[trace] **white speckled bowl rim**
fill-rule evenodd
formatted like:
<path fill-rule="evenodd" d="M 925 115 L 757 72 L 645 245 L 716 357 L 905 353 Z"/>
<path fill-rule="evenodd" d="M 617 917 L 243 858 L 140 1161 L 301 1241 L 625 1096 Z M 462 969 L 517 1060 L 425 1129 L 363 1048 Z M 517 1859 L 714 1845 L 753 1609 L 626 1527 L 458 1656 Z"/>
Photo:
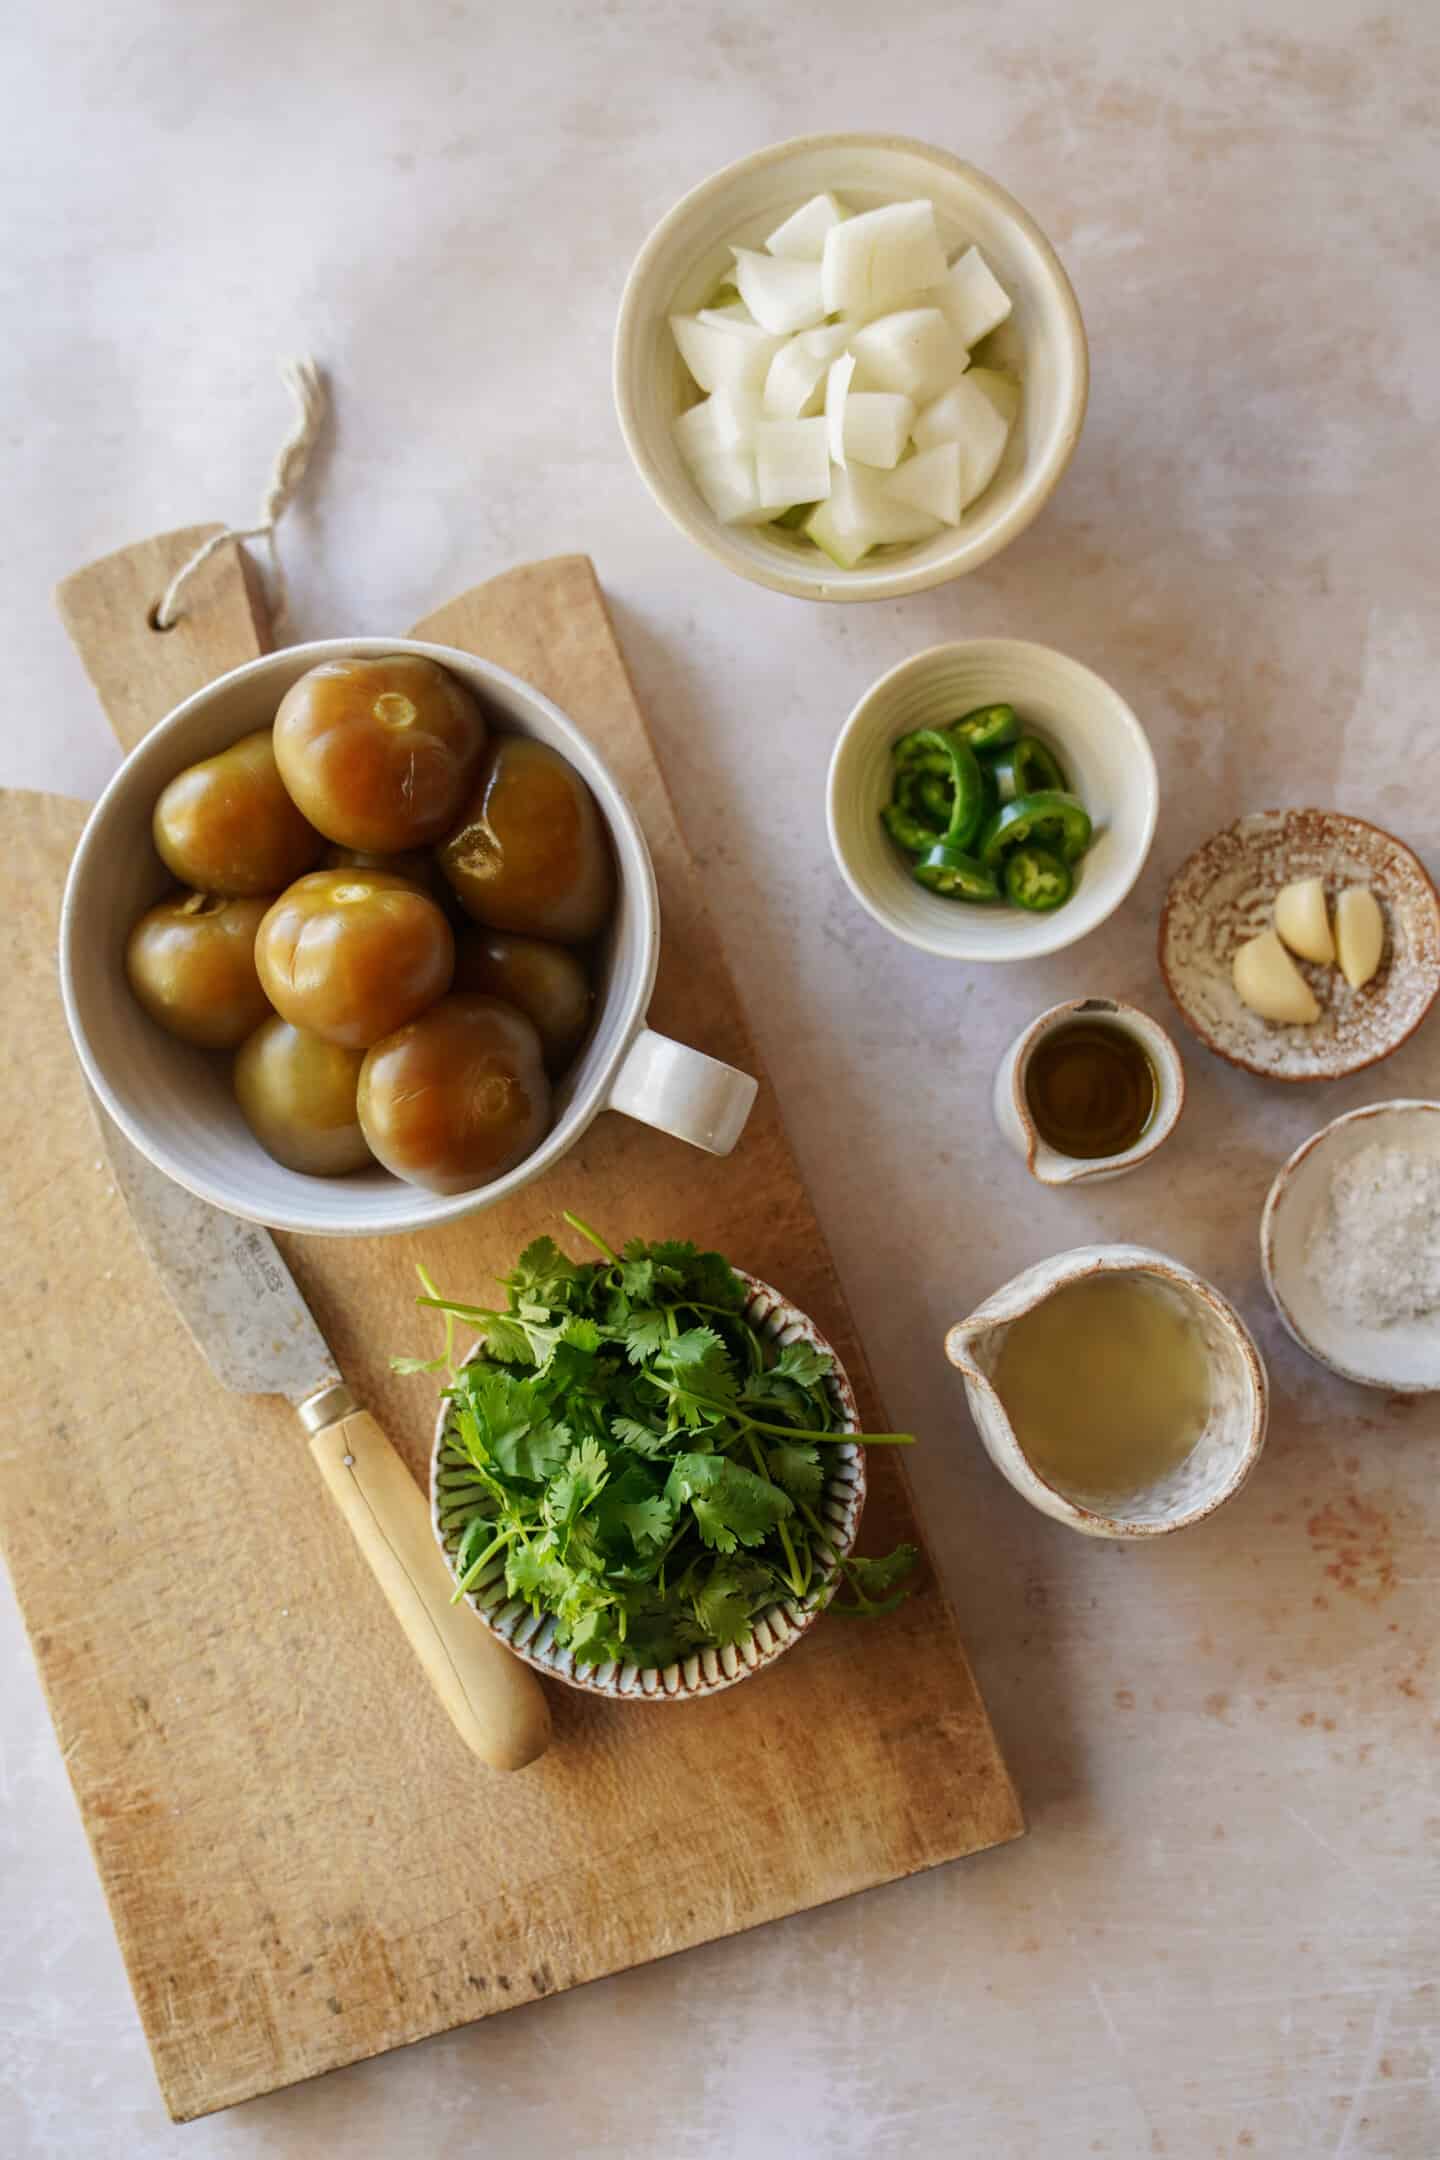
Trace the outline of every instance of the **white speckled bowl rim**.
<path fill-rule="evenodd" d="M 1182 863 L 1168 885 L 1158 932 L 1159 966 L 1173 1003 L 1195 1038 L 1225 1062 L 1263 1078 L 1301 1085 L 1346 1077 L 1384 1061 L 1417 1032 L 1440 993 L 1440 898 L 1425 866 L 1404 841 L 1368 820 L 1310 805 L 1250 812 L 1211 836 Z M 1212 1017 L 1203 998 L 1219 976 L 1219 964 L 1205 954 L 1190 955 L 1183 918 L 1187 912 L 1203 920 L 1206 895 L 1248 852 L 1277 857 L 1277 867 L 1263 883 L 1276 889 L 1295 876 L 1325 875 L 1328 887 L 1351 881 L 1391 886 L 1377 895 L 1386 903 L 1387 941 L 1380 979 L 1361 993 L 1350 992 L 1337 971 L 1299 963 L 1326 1011 L 1314 1028 L 1284 1028 L 1245 1011 L 1226 980 L 1223 986 L 1224 1015 Z M 1260 1052 L 1284 1036 L 1297 1057 L 1290 1070 Z M 1270 909 L 1249 910 L 1236 928 L 1236 938 L 1269 924 Z M 1299 829 L 1305 820 L 1336 828 L 1327 850 Z M 1343 847 L 1356 868 L 1336 867 Z"/>
<path fill-rule="evenodd" d="M 1360 1107 L 1331 1121 L 1301 1144 L 1286 1161 L 1272 1182 L 1262 1213 L 1259 1236 L 1262 1272 L 1276 1312 L 1289 1335 L 1313 1360 L 1352 1383 L 1392 1394 L 1427 1394 L 1440 1392 L 1440 1352 L 1433 1381 L 1391 1377 L 1361 1370 L 1327 1348 L 1300 1324 L 1282 1285 L 1282 1271 L 1277 1267 L 1276 1240 L 1279 1217 L 1294 1196 L 1296 1173 L 1323 1151 L 1329 1150 L 1337 1135 L 1359 1124 L 1426 1115 L 1440 1120 L 1440 1102 L 1419 1098 L 1400 1098 Z"/>
<path fill-rule="evenodd" d="M 935 586 L 977 568 L 1020 535 L 1043 508 L 1070 462 L 1083 425 L 1089 392 L 1088 344 L 1075 294 L 1055 250 L 1029 213 L 996 181 L 952 153 L 912 138 L 888 134 L 836 133 L 796 137 L 752 153 L 721 170 L 688 192 L 649 234 L 626 280 L 615 333 L 612 384 L 622 435 L 641 479 L 672 524 L 730 571 L 793 597 L 830 603 L 893 598 Z M 992 486 L 958 527 L 908 548 L 890 550 L 846 573 L 821 555 L 720 523 L 691 484 L 668 439 L 675 405 L 660 419 L 651 341 L 681 297 L 679 289 L 707 251 L 697 239 L 683 271 L 672 268 L 672 252 L 694 226 L 709 231 L 711 211 L 734 194 L 748 198 L 752 181 L 790 166 L 798 168 L 791 205 L 823 187 L 899 200 L 931 188 L 942 220 L 973 236 L 958 206 L 964 203 L 990 253 L 1003 244 L 1024 268 L 1023 288 L 1009 277 L 1017 318 L 1039 308 L 1021 378 L 1042 364 L 1054 374 L 1054 410 L 1032 453 L 1027 431 L 1002 463 L 1000 481 L 1010 468 L 1016 484 Z M 728 238 L 744 239 L 748 220 L 739 205 L 724 224 Z M 879 184 L 879 169 L 894 172 L 893 183 Z"/>
<path fill-rule="evenodd" d="M 838 1562 L 855 1547 L 867 1490 L 863 1448 L 856 1443 L 826 1442 L 825 1461 L 832 1466 L 817 1512 L 833 1526 L 833 1556 L 803 1601 L 785 1600 L 757 1614 L 750 1644 L 697 1653 L 666 1668 L 605 1664 L 580 1671 L 569 1652 L 556 1645 L 554 1618 L 535 1615 L 523 1600 L 505 1597 L 502 1560 L 465 1600 L 507 1646 L 542 1675 L 611 1700 L 671 1703 L 709 1698 L 763 1670 L 796 1644 L 824 1609 L 821 1598 L 839 1573 Z M 801 1340 L 831 1357 L 833 1369 L 828 1384 L 845 1432 L 859 1432 L 860 1420 L 853 1388 L 833 1348 L 808 1317 L 760 1279 L 736 1269 L 749 1294 L 744 1314 L 758 1331 L 781 1343 Z M 443 1402 L 437 1415 L 431 1469 L 431 1517 L 433 1530 L 453 1575 L 458 1533 L 446 1527 L 438 1488 L 450 1404 Z"/>

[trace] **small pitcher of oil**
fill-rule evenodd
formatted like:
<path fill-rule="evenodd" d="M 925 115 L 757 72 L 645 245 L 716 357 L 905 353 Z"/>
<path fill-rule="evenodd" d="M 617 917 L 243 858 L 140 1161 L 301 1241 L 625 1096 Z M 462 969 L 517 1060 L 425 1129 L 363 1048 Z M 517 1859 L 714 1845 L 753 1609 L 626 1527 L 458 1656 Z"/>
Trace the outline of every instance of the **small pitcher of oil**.
<path fill-rule="evenodd" d="M 997 1070 L 992 1099 L 1000 1132 L 1039 1182 L 1056 1186 L 1120 1177 L 1150 1158 L 1175 1129 L 1185 1102 L 1185 1079 L 1178 1050 L 1163 1028 L 1137 1009 L 1112 999 L 1090 998 L 1060 1004 L 1041 1014 L 1014 1042 Z"/>
<path fill-rule="evenodd" d="M 971 1414 L 988 1454 L 1016 1490 L 1042 1512 L 1093 1537 L 1127 1539 L 1167 1533 L 1202 1519 L 1239 1489 L 1259 1456 L 1267 1426 L 1268 1383 L 1262 1359 L 1243 1321 L 1217 1290 L 1182 1265 L 1144 1247 L 1093 1245 L 1061 1253 L 1014 1278 L 946 1336 L 946 1354 L 963 1375 Z"/>

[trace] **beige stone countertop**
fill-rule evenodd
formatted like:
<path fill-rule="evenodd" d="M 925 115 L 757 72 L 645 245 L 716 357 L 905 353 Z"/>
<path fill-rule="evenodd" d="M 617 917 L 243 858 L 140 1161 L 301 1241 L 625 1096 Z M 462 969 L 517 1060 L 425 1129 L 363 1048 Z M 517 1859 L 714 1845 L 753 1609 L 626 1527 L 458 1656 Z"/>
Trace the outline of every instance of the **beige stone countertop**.
<path fill-rule="evenodd" d="M 392 629 L 513 560 L 578 548 L 594 556 L 894 1422 L 921 1433 L 912 1476 L 1032 1826 L 1021 1844 L 570 1994 L 177 2131 L 166 2120 L 10 1593 L 0 1594 L 0 2152 L 9 2160 L 303 2160 L 338 2153 L 642 2160 L 1330 2156 L 1425 2160 L 1440 2150 L 1440 1660 L 1435 1649 L 1440 1401 L 1385 1399 L 1330 1379 L 1281 1335 L 1259 1278 L 1256 1219 L 1277 1163 L 1328 1116 L 1386 1095 L 1440 1095 L 1440 1019 L 1382 1068 L 1329 1088 L 1291 1091 L 1223 1067 L 1183 1036 L 1192 1099 L 1178 1137 L 1146 1172 L 1092 1192 L 1042 1193 L 995 1143 L 986 1102 L 992 1067 L 1020 1023 L 1064 994 L 1113 993 L 1170 1019 L 1153 948 L 1167 875 L 1216 826 L 1269 802 L 1330 803 L 1391 826 L 1440 867 L 1437 586 L 1440 14 L 1421 0 L 1090 1 L 761 0 L 415 0 L 415 4 L 14 0 L 4 20 L 4 782 L 93 795 L 115 752 L 47 597 L 56 576 L 132 538 L 209 517 L 249 518 L 287 413 L 275 362 L 310 348 L 333 370 L 337 423 L 287 540 L 298 636 Z M 786 134 L 848 127 L 906 132 L 959 150 L 1014 191 L 1055 239 L 1092 338 L 1093 403 L 1074 467 L 1031 532 L 970 579 L 899 604 L 815 609 L 736 582 L 673 534 L 630 471 L 609 401 L 609 336 L 626 267 L 656 217 L 717 165 Z M 894 943 L 854 905 L 827 857 L 822 780 L 837 726 L 874 676 L 927 643 L 978 632 L 1052 642 L 1112 678 L 1151 732 L 1163 798 L 1153 857 L 1125 910 L 1075 952 L 1006 972 L 953 969 Z M 1275 1383 L 1270 1444 L 1244 1495 L 1201 1528 L 1135 1551 L 1086 1542 L 1029 1510 L 984 1458 L 940 1349 L 944 1329 L 1024 1262 L 1090 1238 L 1143 1238 L 1213 1278 L 1257 1327 Z"/>

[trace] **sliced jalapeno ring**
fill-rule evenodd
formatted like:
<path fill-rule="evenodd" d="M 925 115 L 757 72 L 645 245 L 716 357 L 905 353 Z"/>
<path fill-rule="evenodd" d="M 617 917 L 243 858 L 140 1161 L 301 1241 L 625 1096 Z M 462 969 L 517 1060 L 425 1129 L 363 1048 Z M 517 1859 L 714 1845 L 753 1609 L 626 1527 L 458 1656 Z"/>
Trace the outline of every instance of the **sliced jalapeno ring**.
<path fill-rule="evenodd" d="M 897 803 L 893 802 L 884 806 L 880 814 L 882 822 L 892 841 L 903 851 L 912 856 L 921 856 L 929 852 L 936 844 L 938 836 L 935 829 L 909 810 Z"/>
<path fill-rule="evenodd" d="M 1000 897 L 999 883 L 993 871 L 959 847 L 942 841 L 912 865 L 912 875 L 919 884 L 941 896 L 974 903 L 992 902 Z"/>
<path fill-rule="evenodd" d="M 927 809 L 922 794 L 922 785 L 927 781 L 932 781 L 937 777 L 914 771 L 906 771 L 896 777 L 892 800 L 899 808 L 930 826 L 936 837 L 942 836 L 949 822 L 950 803 L 947 795 L 943 811 L 936 819 Z"/>
<path fill-rule="evenodd" d="M 928 771 L 915 775 L 915 794 L 922 814 L 936 822 L 941 833 L 947 830 L 954 810 L 954 789 L 948 780 Z"/>
<path fill-rule="evenodd" d="M 989 764 L 1000 800 L 1006 802 L 1047 790 L 1068 791 L 1068 781 L 1058 760 L 1045 743 L 1032 736 L 1025 736 L 1001 751 Z"/>
<path fill-rule="evenodd" d="M 918 745 L 922 752 L 938 751 L 945 757 L 952 794 L 949 818 L 944 830 L 944 838 L 949 845 L 962 849 L 968 847 L 979 828 L 983 816 L 984 796 L 979 764 L 972 750 L 961 740 L 942 731 L 918 730 Z"/>
<path fill-rule="evenodd" d="M 929 729 L 917 729 L 899 738 L 892 746 L 892 757 L 897 773 L 914 772 L 928 772 L 944 777 L 951 771 L 948 748 L 937 732 Z"/>
<path fill-rule="evenodd" d="M 973 709 L 951 725 L 949 730 L 964 740 L 978 753 L 1013 743 L 1021 736 L 1021 724 L 1013 707 L 1005 702 Z"/>
<path fill-rule="evenodd" d="M 976 851 L 988 867 L 994 869 L 1012 848 L 1031 843 L 1059 854 L 1066 863 L 1074 864 L 1090 845 L 1093 829 L 1088 813 L 1076 797 L 1061 791 L 1045 789 L 1004 804 L 989 820 L 978 837 Z"/>
<path fill-rule="evenodd" d="M 1018 907 L 1029 912 L 1043 913 L 1052 911 L 1063 905 L 1072 894 L 1074 881 L 1070 868 L 1061 858 L 1046 848 L 1031 844 L 1025 844 L 1013 849 L 1004 859 L 1004 886 L 1007 897 Z"/>

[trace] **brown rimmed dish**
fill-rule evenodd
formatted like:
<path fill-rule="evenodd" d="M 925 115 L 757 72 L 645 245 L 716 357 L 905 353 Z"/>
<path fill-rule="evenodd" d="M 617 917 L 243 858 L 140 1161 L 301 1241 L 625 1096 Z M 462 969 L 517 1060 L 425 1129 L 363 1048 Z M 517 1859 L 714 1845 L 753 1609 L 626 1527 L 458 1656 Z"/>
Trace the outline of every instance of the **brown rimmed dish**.
<path fill-rule="evenodd" d="M 1248 1072 L 1293 1083 L 1337 1079 L 1387 1058 L 1417 1030 L 1440 992 L 1440 895 L 1420 859 L 1399 839 L 1366 821 L 1334 811 L 1312 808 L 1262 811 L 1242 818 L 1204 843 L 1177 872 L 1168 889 L 1159 931 L 1159 963 L 1172 999 L 1192 1032 L 1213 1053 Z M 1346 885 L 1370 885 L 1386 918 L 1386 949 L 1378 975 L 1360 991 L 1351 991 L 1338 969 L 1297 961 L 1323 1009 L 1313 1026 L 1289 1026 L 1264 1021 L 1241 1003 L 1230 980 L 1233 956 L 1238 946 L 1272 925 L 1274 897 L 1290 881 L 1316 876 L 1324 877 L 1331 902 Z"/>

